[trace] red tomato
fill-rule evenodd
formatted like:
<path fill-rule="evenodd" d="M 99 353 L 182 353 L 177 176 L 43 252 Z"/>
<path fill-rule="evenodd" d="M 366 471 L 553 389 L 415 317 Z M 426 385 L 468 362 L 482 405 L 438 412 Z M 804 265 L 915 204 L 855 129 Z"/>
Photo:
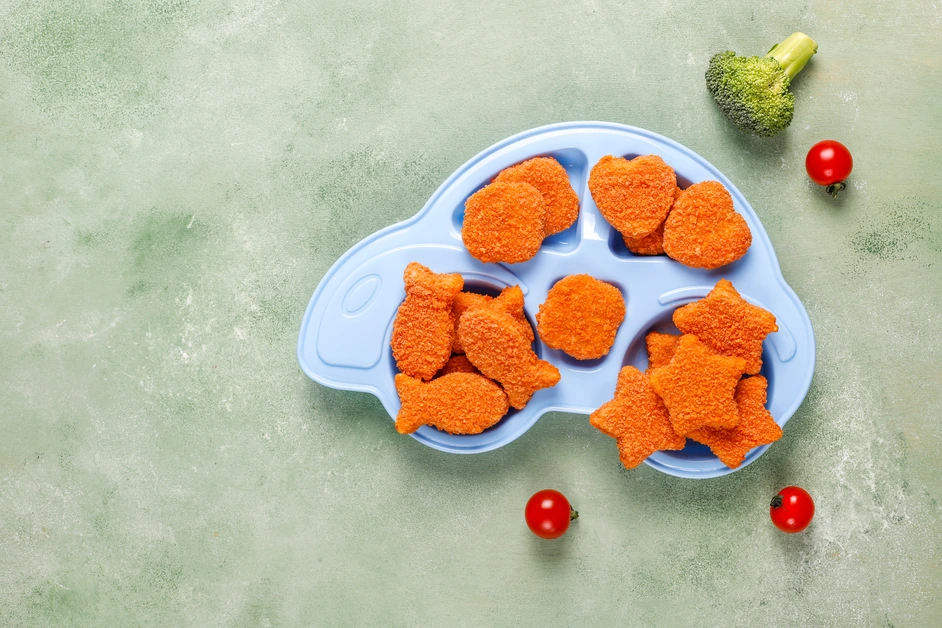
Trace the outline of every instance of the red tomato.
<path fill-rule="evenodd" d="M 773 524 L 782 531 L 788 533 L 797 533 L 806 529 L 813 519 L 815 509 L 813 500 L 809 493 L 803 489 L 795 486 L 790 486 L 781 490 L 772 500 L 770 506 L 770 514 Z"/>
<path fill-rule="evenodd" d="M 851 173 L 853 166 L 853 159 L 848 149 L 842 144 L 833 140 L 825 140 L 815 144 L 809 151 L 806 157 L 806 169 L 809 177 L 816 183 L 823 186 L 827 186 L 827 192 L 833 196 L 847 187 L 844 181 Z"/>
<path fill-rule="evenodd" d="M 570 522 L 578 517 L 578 513 L 573 509 L 565 496 L 558 491 L 547 489 L 536 492 L 528 501 L 525 510 L 525 516 L 526 522 L 531 531 L 538 536 L 545 539 L 554 539 L 563 535 L 570 526 Z"/>

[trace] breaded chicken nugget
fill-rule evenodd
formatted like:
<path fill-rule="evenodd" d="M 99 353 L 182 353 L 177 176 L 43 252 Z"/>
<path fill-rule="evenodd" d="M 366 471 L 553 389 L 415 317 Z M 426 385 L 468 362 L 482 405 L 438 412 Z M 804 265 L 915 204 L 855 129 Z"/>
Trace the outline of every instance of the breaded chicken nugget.
<path fill-rule="evenodd" d="M 600 358 L 608 353 L 614 341 L 618 329 L 625 317 L 625 302 L 619 288 L 585 274 L 567 276 L 560 280 L 549 290 L 546 301 L 540 305 L 537 315 L 537 330 L 544 343 L 551 348 L 559 349 L 576 358 L 584 360 Z"/>
<path fill-rule="evenodd" d="M 490 305 L 501 309 L 513 317 L 516 322 L 521 333 L 526 337 L 528 342 L 532 343 L 534 340 L 534 333 L 529 321 L 526 317 L 524 309 L 525 303 L 525 297 L 519 285 L 514 285 L 503 289 L 499 295 L 492 301 Z"/>
<path fill-rule="evenodd" d="M 505 169 L 493 180 L 499 182 L 521 182 L 530 184 L 537 188 L 543 197 L 547 208 L 544 230 L 546 237 L 563 231 L 572 225 L 577 220 L 579 209 L 579 199 L 572 187 L 567 172 L 557 160 L 551 157 L 536 157 Z"/>
<path fill-rule="evenodd" d="M 509 409 L 507 397 L 503 390 L 492 381 L 478 374 L 466 373 L 452 373 L 426 383 L 402 374 L 396 374 L 395 383 L 402 404 L 395 422 L 396 430 L 404 434 L 412 433 L 423 425 L 430 425 L 452 434 L 477 434 L 499 422 Z"/>
<path fill-rule="evenodd" d="M 751 232 L 743 216 L 735 212 L 732 198 L 723 185 L 716 181 L 705 181 L 691 186 L 684 191 L 674 204 L 665 224 L 663 240 L 663 247 L 668 256 L 688 266 L 699 268 L 712 269 L 734 262 L 744 256 L 752 242 Z"/>
<path fill-rule="evenodd" d="M 468 292 L 461 292 L 455 298 L 452 309 L 454 318 L 455 330 L 457 333 L 457 326 L 461 316 L 464 312 L 474 307 L 488 303 L 492 300 L 492 296 Z M 464 352 L 457 334 L 455 333 L 452 349 L 452 353 L 457 354 L 463 354 Z"/>
<path fill-rule="evenodd" d="M 436 379 L 448 374 L 459 372 L 480 374 L 480 371 L 469 361 L 465 355 L 453 355 L 439 372 L 435 376 Z"/>
<path fill-rule="evenodd" d="M 677 309 L 673 315 L 674 324 L 683 332 L 696 335 L 701 341 L 717 353 L 743 358 L 746 362 L 746 374 L 757 374 L 762 367 L 762 344 L 767 335 L 778 330 L 775 316 L 766 310 L 746 302 L 728 280 L 722 279 L 705 298 Z"/>
<path fill-rule="evenodd" d="M 455 319 L 456 333 L 452 351 L 456 354 L 463 354 L 464 350 L 457 335 L 457 326 L 463 313 L 473 308 L 484 306 L 495 307 L 511 315 L 519 324 L 520 331 L 527 337 L 528 341 L 532 343 L 534 339 L 534 332 L 524 312 L 524 294 L 518 285 L 505 288 L 495 299 L 489 296 L 472 293 L 461 293 L 456 297 L 453 308 Z"/>
<path fill-rule="evenodd" d="M 437 274 L 420 264 L 413 262 L 406 267 L 404 274 L 406 298 L 398 309 L 393 327 L 391 346 L 398 369 L 407 375 L 425 380 L 431 379 L 444 365 L 450 357 L 455 330 L 452 309 L 454 300 L 463 288 L 463 279 L 460 274 Z"/>
<path fill-rule="evenodd" d="M 654 390 L 661 397 L 668 409 L 675 432 L 685 436 L 691 431 L 704 427 L 730 429 L 739 424 L 739 414 L 734 399 L 735 388 L 745 369 L 745 361 L 740 358 L 717 355 L 695 336 L 687 334 L 681 337 L 675 354 L 669 365 L 651 370 L 649 377 Z"/>
<path fill-rule="evenodd" d="M 667 409 L 650 384 L 647 376 L 631 366 L 625 366 L 620 371 L 613 399 L 603 405 L 590 415 L 590 423 L 604 433 L 616 439 L 621 461 L 626 468 L 634 468 L 654 452 L 661 450 L 681 450 L 685 445 L 685 438 L 675 433 Z"/>
<path fill-rule="evenodd" d="M 538 189 L 527 183 L 494 182 L 475 193 L 466 200 L 462 236 L 463 242 L 471 255 L 483 262 L 519 263 L 528 260 L 535 256 L 543 241 L 546 211 L 546 203 Z"/>
<path fill-rule="evenodd" d="M 589 187 L 594 202 L 608 222 L 625 237 L 638 238 L 654 232 L 667 216 L 672 206 L 677 177 L 672 169 L 657 155 L 644 155 L 631 160 L 609 156 L 604 157 L 590 170 Z"/>
<path fill-rule="evenodd" d="M 648 355 L 648 367 L 646 372 L 650 373 L 652 369 L 658 368 L 668 365 L 673 357 L 678 343 L 680 339 L 679 335 L 656 332 L 650 332 L 646 337 L 646 344 Z"/>
<path fill-rule="evenodd" d="M 741 380 L 736 389 L 735 400 L 740 414 L 740 422 L 734 429 L 722 430 L 710 428 L 703 428 L 690 432 L 687 437 L 709 446 L 712 452 L 728 467 L 736 468 L 742 463 L 749 451 L 755 447 L 775 442 L 782 437 L 782 430 L 765 407 L 768 381 L 760 375 Z"/>
<path fill-rule="evenodd" d="M 643 255 L 647 256 L 664 254 L 663 243 L 664 222 L 662 222 L 655 231 L 647 235 L 636 238 L 632 238 L 627 236 L 623 236 L 624 243 L 631 252 L 637 255 Z M 679 197 L 682 191 L 679 187 L 676 187 L 674 195 L 674 202 Z"/>
<path fill-rule="evenodd" d="M 486 376 L 499 382 L 507 393 L 511 406 L 521 410 L 535 391 L 555 385 L 560 379 L 559 370 L 551 364 L 538 358 L 532 348 L 532 344 L 521 331 L 519 324 L 511 315 L 492 307 L 482 307 L 467 311 L 461 318 L 458 329 L 458 333 L 469 360 Z"/>

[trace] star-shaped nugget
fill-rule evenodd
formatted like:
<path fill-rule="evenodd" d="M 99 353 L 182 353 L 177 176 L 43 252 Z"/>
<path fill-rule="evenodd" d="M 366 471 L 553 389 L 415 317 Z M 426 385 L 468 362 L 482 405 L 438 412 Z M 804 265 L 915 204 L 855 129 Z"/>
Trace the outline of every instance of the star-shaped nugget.
<path fill-rule="evenodd" d="M 646 346 L 648 353 L 648 365 L 647 372 L 650 373 L 653 369 L 668 365 L 673 357 L 678 343 L 680 339 L 679 335 L 656 332 L 650 332 L 646 337 Z"/>
<path fill-rule="evenodd" d="M 782 430 L 765 407 L 768 381 L 760 375 L 741 380 L 736 390 L 735 399 L 740 415 L 740 424 L 731 430 L 721 430 L 710 428 L 702 428 L 687 434 L 690 438 L 709 446 L 713 453 L 727 466 L 731 468 L 738 467 L 752 448 L 777 441 L 782 435 Z"/>
<path fill-rule="evenodd" d="M 685 439 L 677 434 L 672 427 L 666 408 L 651 386 L 648 377 L 633 367 L 627 366 L 620 371 L 613 399 L 591 414 L 590 423 L 596 428 L 617 440 L 621 461 L 626 468 L 634 468 L 650 455 L 658 450 L 681 450 L 685 444 Z"/>
<path fill-rule="evenodd" d="M 734 398 L 736 386 L 745 371 L 745 362 L 742 358 L 717 355 L 693 335 L 685 334 L 680 340 L 675 354 L 669 365 L 652 370 L 649 376 L 652 386 L 668 408 L 674 429 L 678 434 L 686 436 L 690 432 L 701 427 L 730 429 L 739 424 L 739 414 Z"/>
<path fill-rule="evenodd" d="M 722 279 L 705 298 L 677 309 L 673 315 L 673 322 L 682 332 L 695 335 L 710 348 L 723 355 L 740 357 L 746 360 L 746 374 L 757 374 L 762 367 L 762 343 L 767 335 L 778 330 L 774 314 L 746 302 L 728 280 Z"/>

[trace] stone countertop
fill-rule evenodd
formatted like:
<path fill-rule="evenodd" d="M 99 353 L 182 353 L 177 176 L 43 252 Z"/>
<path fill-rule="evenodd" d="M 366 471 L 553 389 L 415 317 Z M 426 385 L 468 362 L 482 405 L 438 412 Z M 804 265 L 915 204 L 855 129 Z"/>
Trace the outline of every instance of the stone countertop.
<path fill-rule="evenodd" d="M 0 626 L 475 626 L 515 625 L 942 626 L 942 478 L 939 454 L 942 435 L 942 201 L 942 62 L 942 4 L 927 1 L 806 3 L 545 1 L 524 9 L 493 1 L 471 3 L 140 0 L 125 2 L 12 1 L 0 9 L 0 565 Z M 301 374 L 294 356 L 298 329 L 309 296 L 330 265 L 357 240 L 414 214 L 454 168 L 498 139 L 544 123 L 583 119 L 628 123 L 672 137 L 712 161 L 750 199 L 775 246 L 785 277 L 809 310 L 819 345 L 812 391 L 777 443 L 756 463 L 728 477 L 696 482 L 619 466 L 614 443 L 578 415 L 549 414 L 507 448 L 476 456 L 447 455 L 398 434 L 374 397 L 320 388 Z M 820 51 L 795 83 L 796 117 L 788 131 L 769 141 L 744 137 L 719 114 L 702 84 L 706 63 L 719 50 L 759 55 L 796 29 L 814 36 Z M 856 157 L 851 187 L 835 202 L 805 178 L 803 160 L 810 145 L 827 137 L 845 142 Z M 540 542 L 522 524 L 528 495 L 545 486 L 563 490 L 582 516 L 559 542 Z M 768 523 L 768 499 L 787 483 L 805 486 L 817 500 L 817 516 L 806 534 L 783 536 Z"/>

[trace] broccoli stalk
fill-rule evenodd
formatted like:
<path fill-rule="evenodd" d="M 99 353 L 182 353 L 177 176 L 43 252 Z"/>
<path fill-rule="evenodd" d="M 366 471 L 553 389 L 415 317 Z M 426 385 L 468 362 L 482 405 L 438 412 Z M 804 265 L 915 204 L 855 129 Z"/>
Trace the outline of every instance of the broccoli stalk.
<path fill-rule="evenodd" d="M 707 87 L 724 114 L 743 131 L 757 136 L 772 137 L 786 128 L 791 122 L 794 111 L 794 97 L 788 89 L 792 79 L 802 70 L 817 50 L 817 42 L 802 33 L 794 33 L 777 44 L 763 57 L 741 57 L 730 51 L 721 52 L 711 58 L 706 74 Z"/>

